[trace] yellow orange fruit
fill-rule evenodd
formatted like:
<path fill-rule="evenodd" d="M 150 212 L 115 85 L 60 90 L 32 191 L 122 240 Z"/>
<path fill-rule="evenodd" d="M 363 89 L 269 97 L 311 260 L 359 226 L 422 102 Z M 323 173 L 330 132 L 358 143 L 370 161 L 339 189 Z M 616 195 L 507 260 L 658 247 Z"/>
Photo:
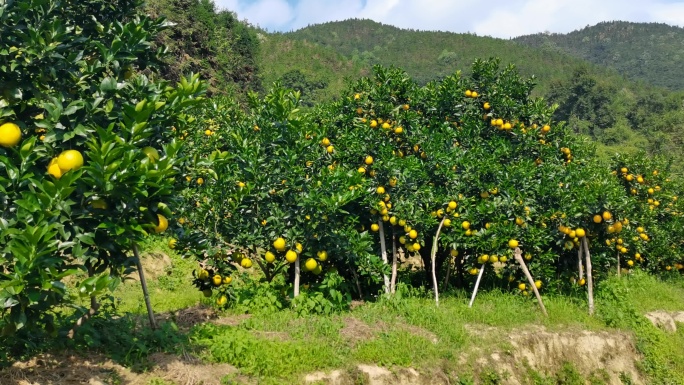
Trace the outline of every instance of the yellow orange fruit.
<path fill-rule="evenodd" d="M 275 255 L 273 252 L 269 251 L 267 251 L 264 256 L 265 260 L 269 263 L 273 263 L 275 260 Z"/>
<path fill-rule="evenodd" d="M 18 125 L 14 123 L 8 122 L 0 125 L 0 146 L 7 148 L 11 148 L 18 144 L 21 140 L 21 131 Z"/>
<path fill-rule="evenodd" d="M 280 237 L 273 242 L 273 247 L 278 251 L 284 251 L 286 247 L 286 242 L 284 238 Z"/>
<path fill-rule="evenodd" d="M 65 173 L 72 170 L 76 171 L 82 167 L 84 162 L 84 158 L 80 152 L 76 150 L 66 150 L 60 154 L 57 158 L 57 163 L 62 173 Z"/>
<path fill-rule="evenodd" d="M 158 223 L 159 224 L 155 225 L 154 229 L 156 233 L 161 233 L 165 231 L 168 227 L 168 222 L 167 218 L 163 215 L 161 214 L 157 214 L 158 218 Z"/>
<path fill-rule="evenodd" d="M 294 250 L 288 250 L 285 256 L 286 260 L 290 263 L 294 263 L 297 259 L 298 255 Z"/>

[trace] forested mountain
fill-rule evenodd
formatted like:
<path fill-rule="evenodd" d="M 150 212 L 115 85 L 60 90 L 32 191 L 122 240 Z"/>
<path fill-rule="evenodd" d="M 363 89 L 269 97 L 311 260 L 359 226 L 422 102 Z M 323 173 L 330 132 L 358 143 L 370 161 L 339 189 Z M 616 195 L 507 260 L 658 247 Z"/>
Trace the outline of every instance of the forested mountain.
<path fill-rule="evenodd" d="M 684 68 L 681 64 L 684 59 L 684 28 L 658 23 L 637 23 L 616 21 L 599 23 L 567 34 L 551 34 L 541 33 L 518 37 L 513 40 L 523 45 L 542 49 L 546 52 L 563 52 L 596 64 L 612 68 L 633 80 L 643 80 L 653 85 L 665 87 L 674 90 L 684 90 Z"/>
<path fill-rule="evenodd" d="M 278 34 L 268 34 L 259 32 L 260 41 L 259 60 L 261 64 L 261 78 L 264 84 L 269 86 L 276 81 L 280 81 L 282 85 L 300 91 L 305 105 L 311 105 L 314 101 L 329 100 L 340 95 L 346 87 L 346 80 L 359 78 L 370 74 L 370 66 L 347 58 L 333 49 L 303 40 L 291 39 L 288 35 Z"/>
<path fill-rule="evenodd" d="M 467 34 L 461 34 L 446 32 L 431 32 L 402 29 L 368 20 L 351 19 L 339 22 L 331 22 L 314 25 L 283 35 L 289 39 L 314 43 L 334 50 L 345 57 L 367 66 L 378 64 L 388 66 L 392 65 L 405 69 L 419 84 L 449 75 L 458 70 L 467 71 L 476 58 L 500 57 L 504 65 L 514 63 L 522 74 L 529 76 L 535 75 L 539 82 L 537 91 L 541 94 L 546 92 L 550 83 L 565 76 L 584 61 L 559 52 L 546 52 L 538 49 L 530 48 L 504 40 Z M 595 66 L 593 71 L 620 81 L 616 73 Z"/>

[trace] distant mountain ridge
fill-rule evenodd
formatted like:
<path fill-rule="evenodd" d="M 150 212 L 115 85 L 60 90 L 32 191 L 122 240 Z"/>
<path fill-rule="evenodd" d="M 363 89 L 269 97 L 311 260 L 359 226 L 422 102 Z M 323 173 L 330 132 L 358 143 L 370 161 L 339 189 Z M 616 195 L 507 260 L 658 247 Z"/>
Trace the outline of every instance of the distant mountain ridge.
<path fill-rule="evenodd" d="M 619 21 L 604 22 L 565 34 L 547 34 L 541 33 L 518 37 L 512 40 L 522 45 L 542 49 L 548 52 L 562 52 L 586 60 L 595 64 L 614 69 L 632 80 L 641 80 L 653 85 L 675 90 L 684 90 L 684 32 L 684 28 L 661 23 L 639 23 Z"/>

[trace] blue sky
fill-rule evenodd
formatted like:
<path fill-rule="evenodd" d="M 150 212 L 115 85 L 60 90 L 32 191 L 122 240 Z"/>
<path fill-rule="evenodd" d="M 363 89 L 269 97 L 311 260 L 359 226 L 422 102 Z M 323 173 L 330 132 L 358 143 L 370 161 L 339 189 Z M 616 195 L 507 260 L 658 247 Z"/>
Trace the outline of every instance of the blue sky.
<path fill-rule="evenodd" d="M 458 0 L 214 0 L 218 6 L 236 12 L 239 17 L 270 31 L 289 31 L 305 27 L 310 24 L 353 18 L 364 18 L 405 28 L 475 33 L 479 35 L 506 38 L 538 32 L 568 32 L 604 21 L 620 20 L 646 22 L 661 22 L 684 27 L 684 0 Z"/>

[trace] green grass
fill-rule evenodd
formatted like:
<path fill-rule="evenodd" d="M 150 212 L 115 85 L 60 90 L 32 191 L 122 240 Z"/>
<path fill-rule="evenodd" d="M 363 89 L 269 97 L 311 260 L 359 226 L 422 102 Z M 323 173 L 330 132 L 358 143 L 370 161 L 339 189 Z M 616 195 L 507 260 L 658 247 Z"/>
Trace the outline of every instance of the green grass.
<path fill-rule="evenodd" d="M 163 253 L 170 257 L 172 264 L 160 275 L 155 278 L 151 277 L 146 278 L 151 301 L 154 305 L 155 312 L 167 312 L 180 310 L 200 303 L 202 296 L 200 292 L 191 287 L 192 271 L 198 266 L 196 261 L 182 258 L 173 250 L 167 246 L 168 239 L 152 238 L 152 240 L 141 244 L 141 256 L 144 263 L 150 252 Z M 146 313 L 143 293 L 139 281 L 130 278 L 120 285 L 115 294 L 118 312 L 123 313 L 142 314 Z"/>
<path fill-rule="evenodd" d="M 684 311 L 684 280 L 673 275 L 661 278 L 638 272 L 630 276 L 614 277 L 600 283 L 596 290 L 596 316 L 588 316 L 585 294 L 577 293 L 565 296 L 553 295 L 542 297 L 550 317 L 542 316 L 534 299 L 496 290 L 480 292 L 472 308 L 468 307 L 469 293 L 454 290 L 443 294 L 437 307 L 430 293 L 418 290 L 404 290 L 401 297 L 383 298 L 338 314 L 301 316 L 295 309 L 257 312 L 246 318 L 232 309 L 221 315 L 230 320 L 229 326 L 209 323 L 199 325 L 188 331 L 179 330 L 173 323 L 165 323 L 161 330 L 153 331 L 147 327 L 141 289 L 137 281 L 126 282 L 113 295 L 121 300 L 118 307 L 103 309 L 101 314 L 84 325 L 77 339 L 66 346 L 81 353 L 98 352 L 138 371 L 151 369 L 148 356 L 156 351 L 177 354 L 189 352 L 208 362 L 229 363 L 261 384 L 299 383 L 305 374 L 321 370 L 343 369 L 351 372 L 360 363 L 394 367 L 412 367 L 424 371 L 439 370 L 454 378 L 453 383 L 500 383 L 506 375 L 482 369 L 475 360 L 493 351 L 507 353 L 511 347 L 507 340 L 507 334 L 542 327 L 549 331 L 620 330 L 634 335 L 637 347 L 642 356 L 641 369 L 649 377 L 649 383 L 684 383 L 684 326 L 674 335 L 652 327 L 643 315 L 652 310 Z M 143 245 L 145 251 L 162 251 L 171 257 L 172 269 L 149 282 L 153 307 L 157 313 L 175 311 L 201 302 L 201 294 L 189 284 L 195 261 L 184 260 L 167 248 L 164 239 Z M 542 374 L 529 369 L 526 381 L 531 384 L 580 384 L 583 379 L 593 384 L 606 384 L 603 373 L 592 373 L 585 379 L 570 363 L 559 363 L 558 373 Z"/>

